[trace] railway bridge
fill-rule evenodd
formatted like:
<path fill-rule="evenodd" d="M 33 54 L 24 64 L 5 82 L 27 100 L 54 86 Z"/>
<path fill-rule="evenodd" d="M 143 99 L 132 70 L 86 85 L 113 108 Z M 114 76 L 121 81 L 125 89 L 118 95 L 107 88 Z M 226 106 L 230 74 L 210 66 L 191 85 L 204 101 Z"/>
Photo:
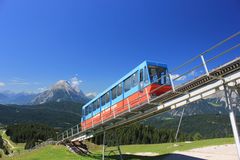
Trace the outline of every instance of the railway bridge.
<path fill-rule="evenodd" d="M 168 111 L 181 107 L 183 107 L 187 104 L 207 97 L 215 94 L 220 91 L 224 92 L 226 103 L 226 107 L 228 108 L 230 120 L 235 141 L 237 148 L 239 158 L 240 160 L 240 146 L 239 135 L 234 110 L 240 103 L 239 99 L 240 95 L 240 49 L 240 43 L 238 43 L 240 38 L 240 31 L 228 37 L 215 45 L 172 70 L 166 75 L 170 80 L 172 88 L 171 90 L 158 96 L 148 97 L 147 101 L 133 108 L 130 107 L 130 104 L 126 104 L 129 108 L 128 110 L 115 116 L 111 119 L 105 121 L 86 130 L 81 130 L 80 123 L 65 131 L 58 135 L 58 141 L 70 140 L 71 141 L 82 141 L 93 137 L 97 134 L 103 133 L 103 158 L 104 160 L 105 142 L 105 132 L 111 129 L 141 121 Z"/>

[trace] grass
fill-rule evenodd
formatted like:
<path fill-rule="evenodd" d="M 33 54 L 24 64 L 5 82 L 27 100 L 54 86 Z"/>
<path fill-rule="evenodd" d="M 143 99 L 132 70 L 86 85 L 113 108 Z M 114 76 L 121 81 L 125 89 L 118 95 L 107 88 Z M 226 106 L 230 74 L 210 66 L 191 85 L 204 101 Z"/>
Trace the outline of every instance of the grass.
<path fill-rule="evenodd" d="M 221 138 L 219 139 L 212 139 L 206 140 L 196 141 L 189 143 L 180 142 L 175 145 L 172 143 L 159 144 L 143 145 L 127 145 L 121 146 L 122 153 L 124 154 L 124 159 L 133 160 L 144 160 L 161 159 L 167 154 L 171 153 L 175 151 L 181 151 L 204 147 L 209 146 L 217 145 L 230 144 L 234 143 L 234 142 L 233 138 Z M 6 158 L 6 160 L 46 160 L 44 159 L 51 160 L 60 160 L 58 159 L 65 160 L 97 160 L 101 159 L 101 146 L 97 146 L 89 143 L 90 147 L 90 148 L 93 153 L 91 156 L 81 156 L 71 153 L 66 147 L 62 146 L 51 146 L 51 145 L 29 152 L 24 152 L 17 156 Z M 152 152 L 160 154 L 158 155 L 160 156 L 151 157 L 137 156 L 133 154 L 137 153 L 141 153 L 143 152 Z M 115 156 L 111 156 L 107 158 L 110 160 L 115 160 L 119 157 Z M 109 147 L 109 149 L 114 149 L 110 147 Z"/>
<path fill-rule="evenodd" d="M 18 153 L 23 151 L 25 146 L 25 143 L 19 143 L 17 144 L 13 142 L 12 141 L 9 136 L 8 137 L 5 133 L 5 130 L 0 130 L 0 134 L 4 140 L 8 141 L 8 148 L 14 152 L 18 152 Z"/>
<path fill-rule="evenodd" d="M 84 157 L 71 153 L 73 152 L 68 151 L 66 147 L 62 146 L 53 146 L 49 145 L 49 146 L 44 147 L 37 150 L 32 151 L 30 152 L 26 152 L 17 156 L 7 158 L 7 160 L 95 160 L 99 159 L 98 157 L 94 158 L 95 157 Z"/>
<path fill-rule="evenodd" d="M 215 107 L 221 107 L 223 105 L 220 103 L 214 102 L 216 103 L 212 102 L 209 102 L 207 103 Z"/>
<path fill-rule="evenodd" d="M 234 143 L 234 139 L 232 138 L 220 138 L 218 139 L 212 139 L 206 140 L 194 141 L 189 143 L 181 142 L 176 144 L 178 145 L 174 145 L 173 143 L 153 144 L 147 145 L 131 145 L 121 146 L 121 149 L 123 153 L 129 153 L 148 152 L 152 152 L 162 154 L 160 155 L 171 153 L 175 151 L 182 151 L 198 148 L 209 146 L 217 145 L 230 144 Z"/>

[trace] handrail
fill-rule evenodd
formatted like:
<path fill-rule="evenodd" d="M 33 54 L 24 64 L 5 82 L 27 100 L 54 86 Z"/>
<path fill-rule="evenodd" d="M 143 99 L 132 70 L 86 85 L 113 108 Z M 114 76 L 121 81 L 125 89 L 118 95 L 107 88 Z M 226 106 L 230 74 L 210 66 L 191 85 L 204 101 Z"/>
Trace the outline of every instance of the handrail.
<path fill-rule="evenodd" d="M 180 65 L 172 70 L 171 73 L 176 71 L 188 64 L 192 62 L 202 55 L 204 55 L 215 49 L 223 44 L 236 37 L 239 35 L 240 35 L 240 31 L 237 32 L 223 40 L 219 42 L 205 51 L 204 51 L 196 56 L 192 58 L 186 62 L 181 65 Z"/>

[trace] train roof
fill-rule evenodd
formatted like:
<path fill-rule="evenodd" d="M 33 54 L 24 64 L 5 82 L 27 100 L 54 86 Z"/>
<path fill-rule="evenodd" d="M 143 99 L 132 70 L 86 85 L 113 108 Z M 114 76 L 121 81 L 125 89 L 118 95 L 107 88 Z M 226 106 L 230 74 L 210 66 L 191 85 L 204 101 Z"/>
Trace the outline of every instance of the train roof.
<path fill-rule="evenodd" d="M 121 82 L 128 78 L 130 76 L 137 71 L 140 67 L 145 66 L 151 65 L 158 66 L 165 68 L 167 68 L 167 65 L 165 64 L 153 61 L 150 61 L 146 60 L 144 61 L 132 70 L 129 72 L 124 76 L 116 82 L 106 89 L 101 93 L 97 95 L 94 99 L 91 100 L 82 107 L 84 110 L 85 108 L 85 107 L 92 103 L 102 96 L 116 86 Z"/>

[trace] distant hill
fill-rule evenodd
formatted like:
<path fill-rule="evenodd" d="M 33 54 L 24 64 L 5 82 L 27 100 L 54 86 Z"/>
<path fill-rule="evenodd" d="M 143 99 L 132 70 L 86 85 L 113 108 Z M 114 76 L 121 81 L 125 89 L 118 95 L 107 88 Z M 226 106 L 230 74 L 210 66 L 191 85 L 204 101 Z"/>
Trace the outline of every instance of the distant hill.
<path fill-rule="evenodd" d="M 32 100 L 37 94 L 33 93 L 26 93 L 24 92 L 16 93 L 8 91 L 7 91 L 0 93 L 0 104 L 18 104 L 20 105 L 25 104 L 29 104 Z"/>
<path fill-rule="evenodd" d="M 81 115 L 81 110 L 82 104 L 73 102 L 49 102 L 49 103 L 38 105 L 0 105 L 0 123 L 4 124 L 5 125 L 11 124 L 28 123 L 41 123 L 46 124 L 53 127 L 63 128 L 65 129 L 77 124 L 80 123 Z"/>
<path fill-rule="evenodd" d="M 0 123 L 5 125 L 10 124 L 31 122 L 42 123 L 47 124 L 53 127 L 57 127 L 66 129 L 81 122 L 81 108 L 83 105 L 83 103 L 78 103 L 71 101 L 62 101 L 58 102 L 50 101 L 43 104 L 27 105 L 0 105 Z M 213 97 L 212 98 L 199 100 L 199 101 L 191 103 L 185 106 L 185 110 L 181 130 L 185 133 L 193 133 L 198 132 L 205 137 L 213 137 L 217 136 L 224 137 L 224 135 L 228 135 L 231 134 L 231 129 L 229 121 L 228 112 L 227 108 L 225 106 L 225 102 L 221 98 Z M 169 112 L 163 113 L 159 115 L 139 123 L 153 126 L 157 128 L 167 128 L 176 129 L 179 121 L 180 116 L 182 112 L 182 108 L 178 108 Z M 240 113 L 238 109 L 236 109 L 236 114 L 240 117 Z"/>
<path fill-rule="evenodd" d="M 207 114 L 209 115 L 204 114 L 206 115 L 201 115 L 187 116 L 183 117 L 180 129 L 180 132 L 183 133 L 191 134 L 200 133 L 203 139 L 204 138 L 210 138 L 225 137 L 229 137 L 233 135 L 229 117 L 228 115 L 219 115 Z M 143 123 L 157 128 L 166 129 L 172 129 L 176 131 L 178 126 L 179 121 L 179 117 L 175 117 L 167 119 L 163 120 L 155 119 L 150 119 L 146 121 L 142 122 Z M 238 125 L 240 128 L 240 121 L 238 121 Z M 240 115 L 236 118 L 239 119 Z"/>
<path fill-rule="evenodd" d="M 231 136 L 232 135 L 232 131 L 229 118 L 229 114 L 224 101 L 221 96 L 219 97 L 214 97 L 200 100 L 196 102 L 191 103 L 185 106 L 185 109 L 181 125 L 180 131 L 184 133 L 193 134 L 197 132 L 201 134 L 205 138 L 211 138 Z M 183 109 L 183 107 L 170 111 L 161 114 L 144 121 L 142 123 L 153 126 L 157 128 L 161 128 L 172 129 L 177 130 L 178 125 Z M 235 108 L 235 113 L 239 118 L 236 119 L 239 120 L 240 116 L 239 108 Z M 240 128 L 240 124 L 238 123 L 238 124 Z"/>
<path fill-rule="evenodd" d="M 205 114 L 228 114 L 228 111 L 226 107 L 225 102 L 218 98 L 210 98 L 208 99 L 204 99 L 194 102 L 190 103 L 186 105 L 185 104 L 185 108 L 184 115 L 189 116 Z M 169 117 L 167 116 L 176 117 L 181 116 L 182 112 L 182 108 L 177 108 L 179 109 L 176 109 L 164 114 L 163 117 Z"/>

